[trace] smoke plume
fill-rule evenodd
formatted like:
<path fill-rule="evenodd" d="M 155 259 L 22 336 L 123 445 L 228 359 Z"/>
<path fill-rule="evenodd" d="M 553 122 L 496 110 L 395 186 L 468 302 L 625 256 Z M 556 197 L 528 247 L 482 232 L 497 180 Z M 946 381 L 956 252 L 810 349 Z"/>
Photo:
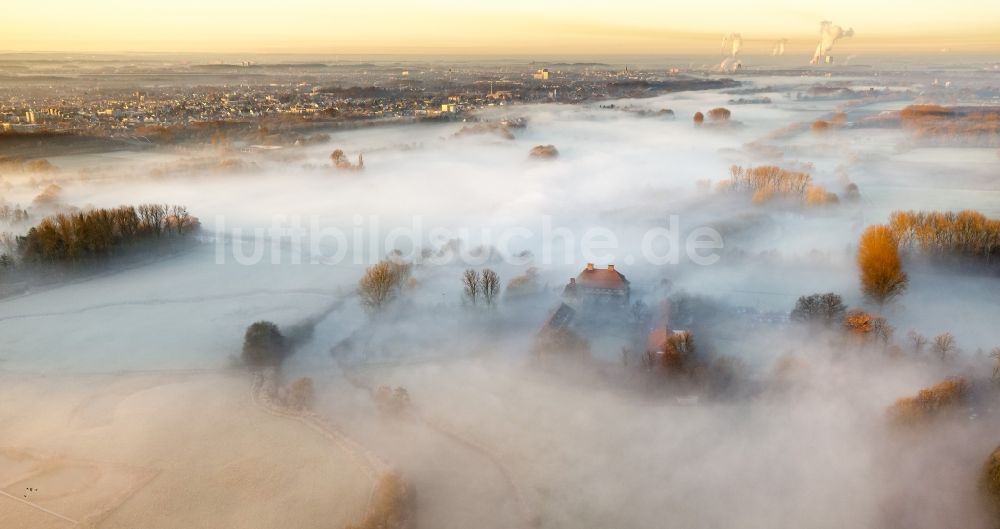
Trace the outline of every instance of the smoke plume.
<path fill-rule="evenodd" d="M 834 24 L 830 21 L 822 21 L 820 29 L 820 41 L 810 62 L 812 65 L 819 64 L 821 60 L 831 64 L 832 60 L 829 54 L 832 50 L 836 41 L 842 38 L 852 37 L 854 33 L 853 27 L 845 30 L 840 26 Z"/>

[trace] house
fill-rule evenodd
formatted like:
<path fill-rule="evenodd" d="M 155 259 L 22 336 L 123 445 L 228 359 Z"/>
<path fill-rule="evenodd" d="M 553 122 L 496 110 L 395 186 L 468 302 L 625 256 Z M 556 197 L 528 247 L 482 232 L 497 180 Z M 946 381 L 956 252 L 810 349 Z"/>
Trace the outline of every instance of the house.
<path fill-rule="evenodd" d="M 612 263 L 605 269 L 596 269 L 593 263 L 588 263 L 585 269 L 575 278 L 571 278 L 564 290 L 563 296 L 569 300 L 579 302 L 586 305 L 598 305 L 624 307 L 629 306 L 630 296 L 630 289 L 629 282 L 624 275 L 617 271 Z"/>

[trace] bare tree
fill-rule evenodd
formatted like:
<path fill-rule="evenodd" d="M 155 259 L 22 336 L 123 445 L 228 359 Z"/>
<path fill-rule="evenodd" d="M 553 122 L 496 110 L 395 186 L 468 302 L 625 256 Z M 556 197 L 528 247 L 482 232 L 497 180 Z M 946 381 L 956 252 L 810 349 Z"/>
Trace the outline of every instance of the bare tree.
<path fill-rule="evenodd" d="M 479 273 L 472 268 L 465 270 L 462 280 L 464 287 L 464 294 L 466 299 L 474 306 L 476 306 L 480 290 L 480 278 Z"/>
<path fill-rule="evenodd" d="M 928 342 L 927 338 L 913 330 L 909 330 L 907 334 L 907 338 L 913 343 L 914 349 L 915 354 L 922 355 L 924 347 L 926 346 Z"/>
<path fill-rule="evenodd" d="M 183 234 L 185 229 L 191 222 L 191 218 L 188 210 L 185 206 L 175 205 L 171 207 L 171 215 L 177 234 Z"/>
<path fill-rule="evenodd" d="M 946 360 L 949 354 L 955 351 L 955 340 L 952 334 L 946 332 L 935 337 L 933 343 L 933 351 L 939 355 L 942 360 Z"/>
<path fill-rule="evenodd" d="M 492 306 L 495 304 L 500 288 L 500 279 L 498 274 L 491 269 L 488 268 L 483 270 L 480 280 L 480 288 L 485 302 L 487 306 Z"/>

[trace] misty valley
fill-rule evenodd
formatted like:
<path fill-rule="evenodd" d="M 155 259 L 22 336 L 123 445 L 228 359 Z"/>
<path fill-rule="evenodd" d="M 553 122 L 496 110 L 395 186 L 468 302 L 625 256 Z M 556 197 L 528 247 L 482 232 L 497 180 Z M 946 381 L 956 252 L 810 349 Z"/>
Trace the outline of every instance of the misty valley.
<path fill-rule="evenodd" d="M 107 79 L 46 62 L 63 81 L 4 81 L 0 93 L 73 101 L 99 97 L 123 102 L 99 118 L 113 124 L 106 135 L 24 127 L 0 134 L 0 527 L 432 529 L 467 528 L 996 528 L 1000 522 L 1000 99 L 996 65 L 962 62 L 793 67 L 670 70 L 654 65 L 561 64 L 431 65 L 420 63 L 213 65 L 175 72 L 145 63 Z M 131 113 L 181 93 L 200 94 L 233 115 L 150 126 Z M 301 109 L 263 118 L 243 108 L 250 100 Z M 532 71 L 524 82 L 495 79 L 493 72 Z M 399 110 L 427 99 L 431 112 Z"/>

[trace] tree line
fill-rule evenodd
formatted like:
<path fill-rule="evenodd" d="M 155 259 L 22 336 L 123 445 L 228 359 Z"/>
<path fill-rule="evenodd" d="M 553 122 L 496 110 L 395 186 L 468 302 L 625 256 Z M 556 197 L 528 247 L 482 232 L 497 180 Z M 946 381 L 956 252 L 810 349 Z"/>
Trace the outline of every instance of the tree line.
<path fill-rule="evenodd" d="M 840 198 L 834 193 L 829 192 L 824 188 L 814 184 L 810 175 L 802 171 L 794 171 L 771 165 L 744 168 L 733 164 L 730 168 L 730 178 L 719 183 L 718 187 L 719 191 L 730 191 L 750 194 L 754 203 L 760 204 L 779 197 L 798 199 L 811 206 L 838 203 Z"/>
<path fill-rule="evenodd" d="M 28 211 L 19 205 L 11 206 L 7 204 L 2 204 L 0 207 L 0 221 L 15 224 L 26 222 L 30 217 Z"/>
<path fill-rule="evenodd" d="M 198 219 L 190 214 L 185 206 L 158 204 L 144 204 L 136 206 L 122 206 L 114 208 L 104 208 L 75 213 L 64 213 L 44 218 L 24 235 L 16 238 L 16 250 L 20 259 L 24 262 L 50 263 L 54 264 L 106 258 L 128 250 L 142 244 L 184 237 L 196 231 L 199 226 Z"/>
<path fill-rule="evenodd" d="M 933 258 L 943 258 L 966 257 L 987 265 L 997 264 L 996 258 L 1000 252 L 1000 219 L 991 219 L 976 211 L 964 210 L 957 212 L 896 211 L 890 216 L 889 227 L 901 247 L 906 250 L 914 251 Z"/>

